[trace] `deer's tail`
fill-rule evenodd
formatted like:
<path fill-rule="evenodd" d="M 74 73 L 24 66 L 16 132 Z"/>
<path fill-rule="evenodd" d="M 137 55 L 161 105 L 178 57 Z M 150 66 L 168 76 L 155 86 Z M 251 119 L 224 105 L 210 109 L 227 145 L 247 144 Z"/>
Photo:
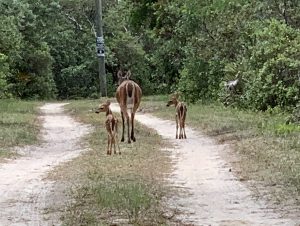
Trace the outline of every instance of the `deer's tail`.
<path fill-rule="evenodd" d="M 126 84 L 126 98 L 127 108 L 132 110 L 135 102 L 135 87 L 136 89 L 135 85 L 129 82 L 129 83 Z"/>

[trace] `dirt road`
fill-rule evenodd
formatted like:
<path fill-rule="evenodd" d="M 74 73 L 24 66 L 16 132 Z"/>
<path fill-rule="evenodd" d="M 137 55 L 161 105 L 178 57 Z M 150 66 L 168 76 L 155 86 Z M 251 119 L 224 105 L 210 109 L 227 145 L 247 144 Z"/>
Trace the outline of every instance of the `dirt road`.
<path fill-rule="evenodd" d="M 230 172 L 229 167 L 224 160 L 220 157 L 220 153 L 226 146 L 217 144 L 208 137 L 201 135 L 190 129 L 187 129 L 188 140 L 175 140 L 175 126 L 174 122 L 162 120 L 148 115 L 139 115 L 135 118 L 145 125 L 154 129 L 164 138 L 176 145 L 176 148 L 170 150 L 175 162 L 175 170 L 169 179 L 171 183 L 182 191 L 180 196 L 170 198 L 170 205 L 178 209 L 183 213 L 179 218 L 197 225 L 258 225 L 271 226 L 278 225 L 283 226 L 300 225 L 300 218 L 296 219 L 285 219 L 277 213 L 274 213 L 272 209 L 268 209 L 262 201 L 254 200 L 251 196 L 250 191 Z"/>
<path fill-rule="evenodd" d="M 188 139 L 184 140 L 175 140 L 175 121 L 170 121 L 162 120 L 147 114 L 136 114 L 136 120 L 149 127 L 154 129 L 164 138 L 177 147 L 170 150 L 175 165 L 175 169 L 169 180 L 172 185 L 181 191 L 179 196 L 177 195 L 169 199 L 169 203 L 173 208 L 177 208 L 182 214 L 178 217 L 185 222 L 197 225 L 226 225 L 235 226 L 245 225 L 254 226 L 258 225 L 269 226 L 282 225 L 291 226 L 300 226 L 300 215 L 292 217 L 294 219 L 286 219 L 278 213 L 266 206 L 262 200 L 254 200 L 245 185 L 241 182 L 230 172 L 228 164 L 222 159 L 220 153 L 227 147 L 224 145 L 218 145 L 211 139 L 206 136 L 201 135 L 191 129 L 187 128 L 187 133 Z M 113 105 L 113 110 L 118 112 L 118 106 Z"/>
<path fill-rule="evenodd" d="M 300 216 L 288 219 L 269 208 L 261 201 L 254 200 L 249 190 L 229 171 L 229 167 L 220 154 L 226 146 L 218 145 L 208 137 L 200 135 L 191 129 L 187 129 L 188 140 L 174 140 L 174 122 L 162 120 L 145 114 L 137 114 L 136 119 L 147 126 L 156 130 L 162 137 L 175 145 L 170 151 L 172 157 L 175 164 L 175 170 L 169 178 L 170 183 L 181 192 L 169 198 L 168 202 L 170 206 L 179 210 L 181 214 L 177 218 L 194 225 L 249 225 L 253 226 L 260 225 L 269 226 L 279 225 L 296 226 L 300 225 Z M 84 150 L 79 143 L 79 138 L 89 132 L 90 128 L 75 121 L 63 112 L 63 104 L 46 104 L 41 109 L 43 115 L 39 117 L 43 123 L 42 136 L 43 144 L 37 147 L 32 146 L 21 149 L 25 156 L 0 166 L 0 225 L 6 226 L 13 225 L 28 225 L 32 226 L 43 225 L 60 225 L 59 215 L 48 208 L 55 208 L 59 202 L 64 202 L 64 197 L 58 197 L 56 192 L 54 196 L 53 183 L 45 178 L 48 172 L 56 166 L 77 156 Z M 113 111 L 119 111 L 118 106 L 113 104 Z"/>
<path fill-rule="evenodd" d="M 28 225 L 33 226 L 44 225 L 59 225 L 59 218 L 54 214 L 48 214 L 53 211 L 48 208 L 53 208 L 59 203 L 61 198 L 53 195 L 53 182 L 43 179 L 49 171 L 59 164 L 69 160 L 79 155 L 83 150 L 79 143 L 79 139 L 89 131 L 88 127 L 77 122 L 63 112 L 63 106 L 66 104 L 45 104 L 41 109 L 42 114 L 40 118 L 43 124 L 42 133 L 42 137 L 43 143 L 39 146 L 29 146 L 19 150 L 24 156 L 8 163 L 0 165 L 0 226 L 19 225 Z"/>

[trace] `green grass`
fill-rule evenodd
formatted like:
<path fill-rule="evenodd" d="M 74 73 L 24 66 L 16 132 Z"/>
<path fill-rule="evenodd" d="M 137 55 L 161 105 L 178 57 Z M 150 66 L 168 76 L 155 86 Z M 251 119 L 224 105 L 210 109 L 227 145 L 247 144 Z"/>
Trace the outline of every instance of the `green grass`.
<path fill-rule="evenodd" d="M 41 103 L 37 102 L 19 101 L 17 100 L 10 99 L 6 100 L 0 100 L 0 159 L 5 157 L 6 158 L 15 155 L 15 153 L 11 151 L 11 147 L 17 146 L 28 145 L 36 143 L 38 139 L 37 137 L 39 130 L 39 125 L 37 121 L 37 117 L 38 113 L 37 106 Z"/>
<path fill-rule="evenodd" d="M 271 202 L 285 205 L 286 203 L 300 205 L 300 126 L 293 124 L 285 124 L 287 117 L 284 113 L 256 112 L 239 110 L 231 108 L 227 108 L 215 103 L 205 105 L 201 104 L 189 105 L 187 115 L 187 125 L 214 138 L 221 143 L 227 143 L 231 144 L 231 148 L 237 153 L 238 160 L 229 157 L 227 161 L 231 161 L 235 169 L 236 175 L 247 181 L 255 181 L 253 189 L 257 191 L 257 195 L 261 196 L 266 194 L 265 189 L 266 187 L 269 195 L 268 198 Z M 165 107 L 166 101 L 143 102 L 144 111 L 166 119 L 174 120 L 174 116 L 175 112 L 174 107 L 170 108 Z M 164 98 L 160 97 L 161 101 Z"/>
<path fill-rule="evenodd" d="M 164 184 L 165 173 L 169 171 L 171 164 L 168 159 L 168 155 L 159 149 L 165 145 L 154 131 L 148 129 L 139 124 L 136 127 L 136 134 L 137 142 L 132 144 L 120 143 L 122 155 L 106 156 L 107 133 L 104 126 L 105 114 L 95 114 L 93 110 L 98 106 L 99 101 L 89 100 L 83 101 L 72 101 L 67 107 L 71 114 L 83 122 L 93 125 L 94 131 L 86 137 L 87 146 L 91 149 L 90 151 L 59 169 L 54 176 L 56 177 L 69 178 L 75 186 L 71 190 L 71 197 L 76 201 L 69 205 L 63 219 L 64 225 L 111 225 L 112 223 L 121 224 L 120 222 L 136 225 L 164 225 L 167 221 L 164 215 L 165 211 L 163 207 L 162 198 L 167 190 L 167 188 Z M 120 138 L 121 125 L 120 123 L 119 128 L 119 136 Z"/>

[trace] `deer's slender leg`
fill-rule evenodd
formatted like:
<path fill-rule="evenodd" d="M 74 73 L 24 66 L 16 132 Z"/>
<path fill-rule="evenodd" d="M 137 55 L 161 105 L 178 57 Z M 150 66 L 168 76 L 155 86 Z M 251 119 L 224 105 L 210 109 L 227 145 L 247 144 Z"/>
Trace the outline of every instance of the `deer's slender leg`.
<path fill-rule="evenodd" d="M 182 139 L 182 128 L 181 121 L 179 118 L 179 139 Z"/>
<path fill-rule="evenodd" d="M 177 115 L 175 116 L 176 122 L 176 139 L 178 139 L 178 116 Z"/>
<path fill-rule="evenodd" d="M 184 139 L 188 138 L 186 137 L 185 126 L 186 112 L 184 112 L 183 121 L 183 125 Z"/>
<path fill-rule="evenodd" d="M 178 114 L 178 119 L 179 129 L 179 133 L 178 138 L 181 139 L 181 125 L 180 114 Z"/>
<path fill-rule="evenodd" d="M 184 139 L 184 120 L 182 115 L 181 124 L 181 138 Z"/>
<path fill-rule="evenodd" d="M 182 119 L 180 119 L 179 124 L 180 129 L 178 130 L 180 130 L 179 133 L 179 139 L 182 139 L 183 138 L 182 125 Z"/>
<path fill-rule="evenodd" d="M 116 150 L 116 146 L 115 142 L 116 144 L 115 137 L 115 133 L 112 138 L 112 142 L 114 147 L 114 154 L 117 154 Z"/>
<path fill-rule="evenodd" d="M 130 132 L 130 119 L 128 114 L 126 114 L 127 129 L 127 131 L 128 143 L 131 143 Z"/>
<path fill-rule="evenodd" d="M 136 140 L 134 134 L 134 122 L 135 112 L 132 112 L 131 115 L 131 138 L 134 143 Z"/>
<path fill-rule="evenodd" d="M 121 142 L 124 142 L 124 136 L 125 124 L 124 115 L 123 111 L 121 111 L 122 123 L 122 133 Z"/>
<path fill-rule="evenodd" d="M 128 143 L 131 143 L 130 136 L 130 120 L 127 110 L 126 105 L 121 107 L 122 116 L 123 126 L 124 124 L 125 119 L 126 120 L 127 128 L 127 133 Z M 124 134 L 125 126 L 124 126 L 123 127 L 122 140 L 120 141 L 124 141 Z"/>
<path fill-rule="evenodd" d="M 183 122 L 183 138 L 186 139 L 185 125 Z"/>
<path fill-rule="evenodd" d="M 108 139 L 107 148 L 107 155 L 109 155 L 109 151 L 110 141 L 110 136 L 108 134 L 108 138 L 107 141 Z"/>
<path fill-rule="evenodd" d="M 113 139 L 112 134 L 111 133 L 110 136 L 110 156 L 112 153 Z"/>
<path fill-rule="evenodd" d="M 120 154 L 121 154 L 120 147 L 119 148 L 118 134 L 118 120 L 116 119 L 115 135 L 115 141 L 117 142 L 117 146 L 119 153 Z"/>

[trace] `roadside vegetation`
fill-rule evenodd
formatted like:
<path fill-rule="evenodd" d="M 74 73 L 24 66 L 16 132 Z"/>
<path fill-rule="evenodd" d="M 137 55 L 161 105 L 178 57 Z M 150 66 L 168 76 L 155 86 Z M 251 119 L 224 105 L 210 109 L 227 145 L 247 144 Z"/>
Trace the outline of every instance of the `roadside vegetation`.
<path fill-rule="evenodd" d="M 246 181 L 258 196 L 266 198 L 274 204 L 287 205 L 300 205 L 300 199 L 300 125 L 285 122 L 290 117 L 285 113 L 279 110 L 264 112 L 255 112 L 247 110 L 240 110 L 230 107 L 225 107 L 219 103 L 205 104 L 197 103 L 188 105 L 187 120 L 187 125 L 214 138 L 219 142 L 229 144 L 235 153 L 225 153 L 224 156 L 233 166 L 232 170 L 241 180 Z M 174 120 L 174 116 L 175 112 L 174 107 L 168 108 L 165 106 L 169 97 L 161 96 L 145 98 L 142 107 L 144 112 L 149 112 L 159 117 Z"/>
<path fill-rule="evenodd" d="M 166 217 L 167 211 L 164 207 L 162 199 L 167 192 L 168 188 L 164 182 L 164 179 L 169 171 L 171 166 L 167 153 L 160 149 L 166 145 L 155 132 L 144 127 L 137 123 L 136 132 L 137 142 L 132 144 L 120 143 L 121 155 L 117 155 L 107 156 L 106 152 L 107 138 L 107 134 L 104 125 L 105 117 L 105 113 L 95 114 L 93 110 L 98 106 L 99 101 L 87 100 L 83 101 L 72 101 L 67 107 L 70 113 L 84 123 L 90 124 L 94 127 L 94 131 L 86 137 L 87 146 L 90 150 L 78 158 L 57 170 L 54 176 L 58 179 L 61 174 L 63 179 L 71 180 L 73 185 L 69 195 L 73 201 L 69 205 L 63 217 L 64 225 L 115 225 L 128 223 L 136 225 L 164 225 L 167 221 Z M 119 135 L 122 127 L 120 123 L 119 128 Z"/>
<path fill-rule="evenodd" d="M 38 140 L 39 127 L 39 123 L 37 120 L 38 111 L 37 107 L 41 104 L 38 102 L 25 101 L 21 101 L 10 99 L 5 100 L 0 100 L 0 161 L 4 158 L 11 157 L 16 155 L 12 148 L 18 146 L 28 145 L 36 143 Z"/>

